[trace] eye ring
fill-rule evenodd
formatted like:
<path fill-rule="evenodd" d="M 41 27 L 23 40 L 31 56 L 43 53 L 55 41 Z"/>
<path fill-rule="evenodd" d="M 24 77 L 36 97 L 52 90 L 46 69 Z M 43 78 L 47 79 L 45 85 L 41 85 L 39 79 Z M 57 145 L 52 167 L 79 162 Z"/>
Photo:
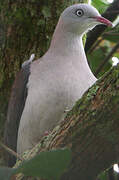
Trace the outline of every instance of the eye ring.
<path fill-rule="evenodd" d="M 79 10 L 76 10 L 75 14 L 79 17 L 80 17 L 84 15 L 84 11 L 81 9 L 77 9 Z"/>

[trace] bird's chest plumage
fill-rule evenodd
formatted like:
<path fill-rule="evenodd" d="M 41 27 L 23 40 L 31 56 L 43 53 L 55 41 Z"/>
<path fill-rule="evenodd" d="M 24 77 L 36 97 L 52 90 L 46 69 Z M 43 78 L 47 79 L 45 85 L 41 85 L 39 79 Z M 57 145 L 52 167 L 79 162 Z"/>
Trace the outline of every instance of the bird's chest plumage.
<path fill-rule="evenodd" d="M 31 73 L 29 84 L 28 83 L 29 92 L 36 95 L 34 98 L 34 102 L 36 97 L 36 102 L 39 99 L 41 99 L 42 95 L 50 101 L 50 102 L 55 101 L 59 104 L 65 104 L 65 106 L 72 106 L 72 102 L 73 104 L 75 100 L 81 97 L 82 93 L 84 92 L 85 84 L 87 84 L 87 82 L 85 82 L 85 71 L 82 75 L 82 71 L 80 74 L 80 69 L 79 69 L 70 62 L 68 63 L 61 64 L 59 63 L 54 63 L 55 65 L 52 63 L 45 67 L 40 66 L 32 70 L 32 75 Z M 42 67 L 42 73 L 40 73 L 41 69 Z M 32 91 L 35 91 L 35 93 L 32 93 Z M 34 80 L 37 79 L 37 81 Z"/>
<path fill-rule="evenodd" d="M 91 72 L 87 72 L 81 67 L 68 61 L 63 63 L 57 60 L 56 62 L 43 62 L 43 61 L 39 63 L 39 61 L 34 62 L 31 66 L 31 74 L 29 78 L 29 83 L 27 84 L 28 88 L 28 95 L 26 101 L 24 110 L 21 117 L 18 137 L 18 150 L 20 154 L 26 149 L 30 148 L 37 143 L 39 139 L 44 133 L 46 131 L 52 130 L 57 124 L 60 121 L 64 118 L 66 109 L 71 109 L 75 103 L 82 95 L 95 81 L 95 79 Z M 24 141 L 22 141 L 22 134 L 26 133 L 25 134 Z M 24 144 L 22 147 L 22 143 Z"/>
<path fill-rule="evenodd" d="M 31 96 L 35 94 L 35 97 L 33 97 L 34 101 L 41 101 L 49 104 L 53 102 L 54 103 L 58 106 L 62 105 L 60 106 L 63 108 L 67 107 L 71 108 L 75 102 L 75 101 L 79 99 L 82 95 L 94 82 L 95 78 L 93 80 L 93 74 L 89 71 L 85 71 L 86 68 L 80 65 L 78 62 L 79 59 L 75 59 L 75 62 L 70 61 L 64 62 L 65 63 L 60 62 L 59 63 L 60 59 L 56 59 L 56 62 L 50 62 L 46 63 L 46 62 L 42 65 L 41 62 L 36 66 L 38 67 L 33 69 L 34 63 L 32 67 L 31 66 L 32 73 L 30 77 L 28 86 L 29 90 L 29 93 L 31 93 Z M 38 80 L 36 82 L 35 78 L 36 79 Z M 43 97 L 43 101 L 42 100 Z"/>

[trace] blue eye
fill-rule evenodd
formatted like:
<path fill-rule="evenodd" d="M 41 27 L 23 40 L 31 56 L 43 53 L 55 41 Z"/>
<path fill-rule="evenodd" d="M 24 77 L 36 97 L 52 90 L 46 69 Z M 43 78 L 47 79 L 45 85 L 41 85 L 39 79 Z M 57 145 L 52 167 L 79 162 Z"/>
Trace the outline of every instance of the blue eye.
<path fill-rule="evenodd" d="M 84 15 L 84 11 L 81 9 L 77 9 L 79 10 L 75 10 L 77 11 L 75 12 L 78 17 L 80 17 Z"/>

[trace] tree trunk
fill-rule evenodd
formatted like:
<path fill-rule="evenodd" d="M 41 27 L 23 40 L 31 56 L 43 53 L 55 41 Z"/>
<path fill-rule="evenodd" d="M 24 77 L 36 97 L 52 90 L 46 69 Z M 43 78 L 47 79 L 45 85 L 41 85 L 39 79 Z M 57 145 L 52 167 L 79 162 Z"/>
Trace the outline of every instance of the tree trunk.
<path fill-rule="evenodd" d="M 10 90 L 15 77 L 17 73 L 21 67 L 21 65 L 25 60 L 29 59 L 30 55 L 33 53 L 35 54 L 35 58 L 38 58 L 44 54 L 48 48 L 53 32 L 59 17 L 61 13 L 66 7 L 70 5 L 74 2 L 80 2 L 80 0 L 75 0 L 71 1 L 65 0 L 26 0 L 5 0 L 0 2 L 0 139 L 2 138 L 3 132 L 3 126 L 6 119 L 7 106 L 10 94 Z M 88 2 L 88 0 L 82 0 L 81 2 Z M 2 156 L 0 152 L 0 160 Z"/>
<path fill-rule="evenodd" d="M 50 40 L 57 22 L 60 14 L 67 5 L 68 7 L 69 1 L 67 0 L 39 0 L 13 0 L 15 1 L 9 0 L 0 1 L 0 139 L 2 139 L 4 127 L 3 126 L 6 119 L 7 106 L 10 94 L 11 87 L 17 72 L 18 72 L 21 67 L 21 65 L 25 60 L 29 59 L 30 55 L 33 53 L 35 54 L 35 58 L 38 58 L 44 54 L 48 48 Z M 4 156 L 0 152 L 0 159 Z M 1 165 L 1 160 L 0 163 Z"/>
<path fill-rule="evenodd" d="M 80 0 L 74 0 L 70 2 L 67 0 L 56 0 L 58 1 L 52 0 L 25 0 L 5 0 L 0 2 L 0 122 L 5 121 L 7 108 L 8 98 L 9 98 L 11 86 L 17 73 L 21 67 L 22 63 L 29 58 L 32 53 L 35 53 L 36 58 L 38 58 L 44 54 L 48 48 L 53 32 L 59 17 L 61 13 L 66 7 L 70 5 L 74 2 L 80 2 Z M 81 0 L 81 2 L 87 2 L 90 0 Z"/>
<path fill-rule="evenodd" d="M 37 154 L 41 151 L 50 150 L 56 148 L 67 147 L 71 148 L 72 154 L 72 160 L 68 170 L 62 177 L 61 180 L 95 180 L 97 176 L 103 171 L 108 168 L 119 160 L 119 65 L 113 68 L 108 72 L 92 86 L 76 104 L 73 108 L 67 115 L 64 121 L 59 124 L 52 132 L 45 141 L 41 141 L 42 146 L 37 145 L 34 151 L 34 147 L 29 153 L 27 158 L 34 156 L 34 152 Z"/>

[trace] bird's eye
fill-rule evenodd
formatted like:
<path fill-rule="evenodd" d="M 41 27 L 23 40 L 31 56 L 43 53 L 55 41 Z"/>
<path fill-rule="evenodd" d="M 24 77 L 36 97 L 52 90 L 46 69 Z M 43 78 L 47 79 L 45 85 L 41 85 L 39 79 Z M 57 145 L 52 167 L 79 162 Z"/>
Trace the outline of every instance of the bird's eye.
<path fill-rule="evenodd" d="M 78 9 L 77 11 L 76 9 L 76 15 L 80 17 L 84 15 L 84 13 L 82 9 Z"/>

